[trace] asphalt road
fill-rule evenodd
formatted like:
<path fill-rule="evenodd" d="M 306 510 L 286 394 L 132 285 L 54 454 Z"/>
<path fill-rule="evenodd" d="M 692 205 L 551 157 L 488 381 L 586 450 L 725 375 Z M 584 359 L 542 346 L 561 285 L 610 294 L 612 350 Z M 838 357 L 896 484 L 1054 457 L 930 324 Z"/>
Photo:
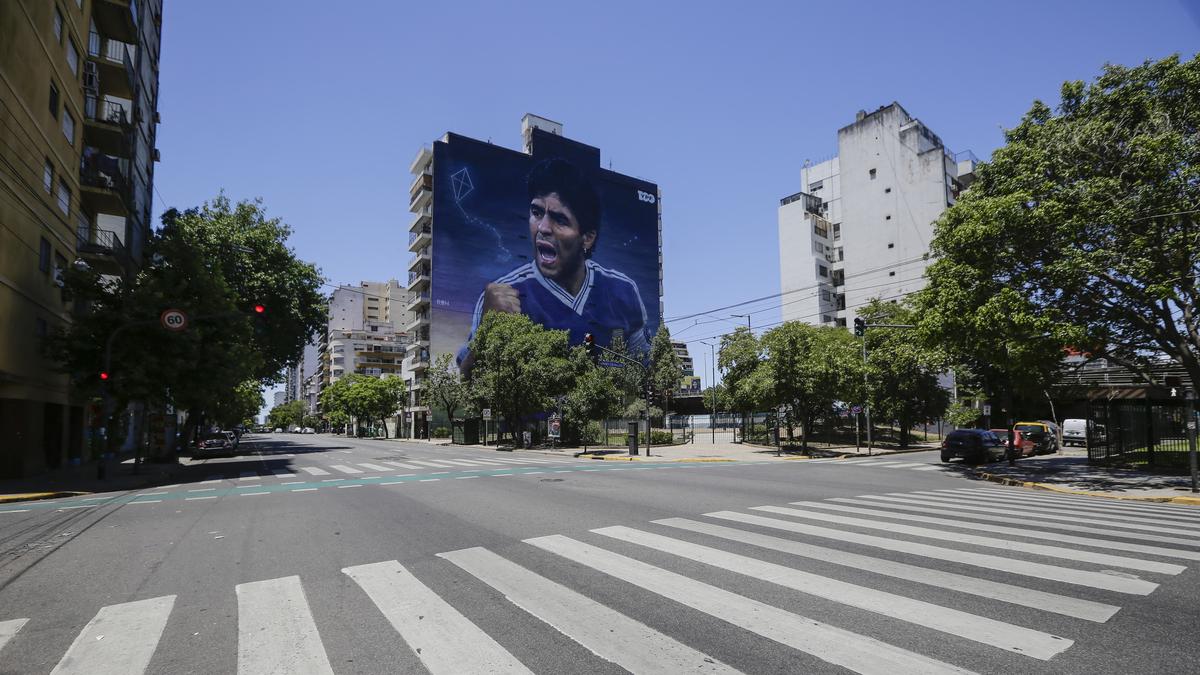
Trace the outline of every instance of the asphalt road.
<path fill-rule="evenodd" d="M 1200 509 L 1052 495 L 973 481 L 932 453 L 855 460 L 671 463 L 598 461 L 325 436 L 264 435 L 243 440 L 242 455 L 189 465 L 178 484 L 130 492 L 0 506 L 0 673 L 535 672 L 539 673 L 696 672 L 1000 672 L 1109 673 L 1191 671 L 1200 656 L 1194 629 L 1200 622 Z"/>

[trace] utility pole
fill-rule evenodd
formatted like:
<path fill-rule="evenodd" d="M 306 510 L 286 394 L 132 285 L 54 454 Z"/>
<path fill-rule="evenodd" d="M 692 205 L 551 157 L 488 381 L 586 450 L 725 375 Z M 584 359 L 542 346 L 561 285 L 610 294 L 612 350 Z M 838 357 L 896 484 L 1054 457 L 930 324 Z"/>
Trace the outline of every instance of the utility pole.
<path fill-rule="evenodd" d="M 715 421 L 716 407 L 715 374 L 715 344 L 701 340 L 701 343 L 710 346 L 710 362 L 712 378 L 710 381 L 710 430 L 712 434 L 712 442 L 715 446 Z"/>
<path fill-rule="evenodd" d="M 1190 387 L 1186 392 L 1185 411 L 1187 422 L 1187 430 L 1191 479 L 1191 491 L 1195 493 L 1200 492 L 1200 480 L 1198 480 L 1197 433 L 1197 421 L 1195 393 Z"/>

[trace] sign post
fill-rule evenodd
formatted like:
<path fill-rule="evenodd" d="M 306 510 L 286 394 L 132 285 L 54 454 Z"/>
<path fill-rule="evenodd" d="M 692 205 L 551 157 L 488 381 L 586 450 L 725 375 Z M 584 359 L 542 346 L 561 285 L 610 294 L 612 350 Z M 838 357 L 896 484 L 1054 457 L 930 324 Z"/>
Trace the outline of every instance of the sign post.
<path fill-rule="evenodd" d="M 188 324 L 188 318 L 186 313 L 181 310 L 174 308 L 170 308 L 163 311 L 160 316 L 160 322 L 164 329 L 174 332 L 180 332 L 186 329 Z"/>
<path fill-rule="evenodd" d="M 484 408 L 482 411 L 482 418 L 484 422 L 484 432 L 483 445 L 487 446 L 489 422 L 492 416 L 492 412 L 490 408 Z"/>
<path fill-rule="evenodd" d="M 1191 490 L 1194 494 L 1200 490 L 1200 482 L 1198 478 L 1197 435 L 1197 419 L 1195 393 L 1189 388 L 1186 392 L 1185 411 L 1187 422 L 1187 433 L 1189 449 L 1189 458 L 1191 478 Z"/>

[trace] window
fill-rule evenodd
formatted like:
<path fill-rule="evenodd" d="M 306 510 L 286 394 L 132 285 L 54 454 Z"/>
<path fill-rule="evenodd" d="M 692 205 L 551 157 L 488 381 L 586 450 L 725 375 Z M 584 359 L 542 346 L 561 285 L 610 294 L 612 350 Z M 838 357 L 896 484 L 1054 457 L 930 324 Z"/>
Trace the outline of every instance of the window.
<path fill-rule="evenodd" d="M 828 268 L 824 265 L 818 263 L 817 269 L 818 275 L 822 277 L 828 277 Z"/>
<path fill-rule="evenodd" d="M 836 223 L 832 225 L 833 231 L 833 237 L 835 240 L 840 239 L 841 223 Z"/>
<path fill-rule="evenodd" d="M 832 317 L 828 315 L 822 315 L 822 323 L 831 323 L 832 321 Z"/>
<path fill-rule="evenodd" d="M 57 119 L 58 115 L 59 99 L 59 90 L 53 81 L 50 82 L 49 101 L 49 108 L 53 118 Z"/>
<path fill-rule="evenodd" d="M 75 120 L 68 110 L 64 108 L 63 112 L 62 127 L 63 133 L 70 145 L 74 145 L 75 124 Z"/>
<path fill-rule="evenodd" d="M 894 243 L 888 243 L 887 248 L 889 249 L 893 249 L 894 247 Z"/>
<path fill-rule="evenodd" d="M 53 29 L 56 41 L 61 41 L 63 30 L 63 17 L 58 8 L 55 7 L 53 21 Z"/>
<path fill-rule="evenodd" d="M 891 271 L 890 273 L 889 271 L 889 277 L 893 277 L 897 274 L 896 273 L 895 271 Z"/>
<path fill-rule="evenodd" d="M 39 244 L 39 271 L 43 273 L 48 273 L 50 269 L 51 249 L 50 243 L 45 237 L 41 237 Z"/>
<path fill-rule="evenodd" d="M 885 194 L 890 194 L 892 189 L 889 187 L 887 188 L 885 188 Z"/>
<path fill-rule="evenodd" d="M 875 180 L 876 178 L 876 170 L 877 169 L 873 168 L 869 170 L 869 176 L 870 180 Z"/>
<path fill-rule="evenodd" d="M 828 302 L 832 300 L 832 295 L 828 289 L 821 289 L 821 300 Z"/>
<path fill-rule="evenodd" d="M 53 166 L 50 160 L 46 159 L 44 166 L 43 177 L 43 187 L 48 194 L 52 192 L 53 180 L 53 172 L 54 174 Z"/>
<path fill-rule="evenodd" d="M 67 262 L 66 258 L 60 253 L 56 252 L 54 258 L 54 263 L 53 276 L 56 281 L 61 281 L 61 275 L 66 271 Z"/>
<path fill-rule="evenodd" d="M 885 216 L 885 220 L 890 221 L 891 219 L 891 215 L 889 214 Z"/>
<path fill-rule="evenodd" d="M 58 191 L 56 196 L 59 209 L 66 215 L 69 214 L 71 198 L 71 191 L 64 179 L 60 177 L 58 187 Z"/>
<path fill-rule="evenodd" d="M 809 185 L 809 193 L 815 193 L 823 188 L 823 180 L 819 180 Z"/>
<path fill-rule="evenodd" d="M 48 325 L 45 319 L 38 316 L 35 320 L 35 333 L 38 338 L 45 338 L 48 334 Z"/>
<path fill-rule="evenodd" d="M 74 44 L 73 40 L 68 39 L 66 43 L 66 57 L 68 65 L 72 73 L 77 76 L 78 74 L 78 51 Z"/>

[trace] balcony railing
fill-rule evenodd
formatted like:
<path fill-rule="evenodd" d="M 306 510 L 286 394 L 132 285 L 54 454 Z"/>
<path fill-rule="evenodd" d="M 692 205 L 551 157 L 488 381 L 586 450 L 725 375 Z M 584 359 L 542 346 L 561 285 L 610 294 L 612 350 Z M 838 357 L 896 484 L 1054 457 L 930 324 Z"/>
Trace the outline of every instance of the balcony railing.
<path fill-rule="evenodd" d="M 429 277 L 430 273 L 428 269 L 422 269 L 418 270 L 410 271 L 408 278 L 409 285 L 412 285 L 418 278 L 423 277 Z"/>
<path fill-rule="evenodd" d="M 82 254 L 100 254 L 111 255 L 121 261 L 128 259 L 128 253 L 122 242 L 113 231 L 94 229 L 89 224 L 81 220 L 77 227 L 77 251 Z"/>
<path fill-rule="evenodd" d="M 94 148 L 85 148 L 81 162 L 80 173 L 81 182 L 88 186 L 114 190 L 124 196 L 128 195 L 128 182 L 129 160 L 101 153 Z"/>
<path fill-rule="evenodd" d="M 107 100 L 102 100 L 97 96 L 89 94 L 85 96 L 85 115 L 88 120 L 104 122 L 125 127 L 130 125 L 130 117 L 126 108 L 123 104 Z"/>
<path fill-rule="evenodd" d="M 409 238 L 408 242 L 410 246 L 421 236 L 426 235 L 430 235 L 431 231 L 428 227 L 416 232 L 411 232 Z"/>

